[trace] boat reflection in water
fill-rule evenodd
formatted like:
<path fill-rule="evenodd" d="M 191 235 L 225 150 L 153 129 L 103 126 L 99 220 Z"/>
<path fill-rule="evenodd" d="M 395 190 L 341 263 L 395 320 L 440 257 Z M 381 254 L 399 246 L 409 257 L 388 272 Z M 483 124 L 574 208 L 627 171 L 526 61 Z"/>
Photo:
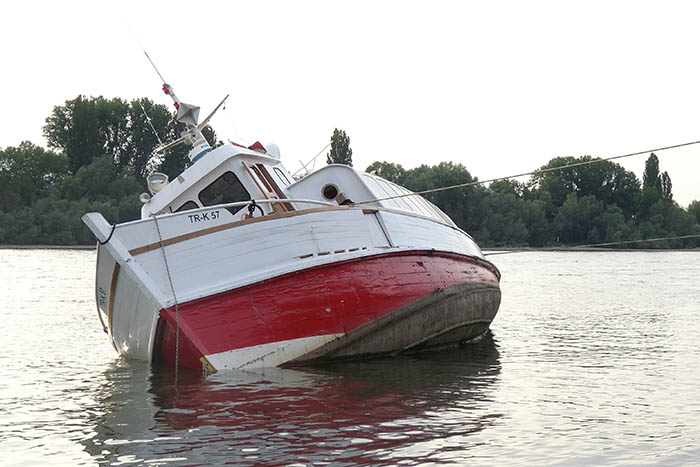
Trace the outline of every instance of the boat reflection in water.
<path fill-rule="evenodd" d="M 173 369 L 150 369 L 145 363 L 120 361 L 106 373 L 107 383 L 99 397 L 103 412 L 94 419 L 96 434 L 84 443 L 86 450 L 100 463 L 124 462 L 182 464 L 277 464 L 329 462 L 356 463 L 398 462 L 403 459 L 429 461 L 454 456 L 454 460 L 467 457 L 469 445 L 477 443 L 481 431 L 496 423 L 500 415 L 491 412 L 489 403 L 498 384 L 500 373 L 499 352 L 493 338 L 488 333 L 481 341 L 442 352 L 365 362 L 346 362 L 300 370 L 273 368 L 252 372 L 224 372 L 205 377 L 180 370 L 176 385 Z"/>

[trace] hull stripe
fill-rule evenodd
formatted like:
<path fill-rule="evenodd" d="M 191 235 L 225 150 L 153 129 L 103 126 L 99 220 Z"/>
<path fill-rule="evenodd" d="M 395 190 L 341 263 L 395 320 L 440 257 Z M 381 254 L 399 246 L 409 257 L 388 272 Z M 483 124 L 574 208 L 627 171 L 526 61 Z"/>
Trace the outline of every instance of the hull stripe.
<path fill-rule="evenodd" d="M 196 354 L 190 358 L 200 366 L 199 357 L 206 356 L 214 367 L 219 369 L 222 361 L 214 355 L 268 345 L 308 338 L 327 338 L 348 333 L 435 292 L 459 284 L 470 284 L 496 289 L 500 286 L 497 271 L 477 259 L 456 254 L 427 251 L 411 251 L 385 254 L 332 263 L 290 273 L 208 297 L 178 304 L 181 336 L 186 336 Z M 173 328 L 176 320 L 174 307 L 161 310 L 161 315 Z M 239 363 L 244 364 L 261 356 L 255 352 Z M 258 366 L 270 366 L 267 361 Z"/>

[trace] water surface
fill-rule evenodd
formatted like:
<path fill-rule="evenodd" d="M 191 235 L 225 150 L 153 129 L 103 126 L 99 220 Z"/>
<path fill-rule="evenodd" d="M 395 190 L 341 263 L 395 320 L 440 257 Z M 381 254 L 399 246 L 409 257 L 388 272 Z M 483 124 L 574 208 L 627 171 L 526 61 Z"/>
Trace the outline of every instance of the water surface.
<path fill-rule="evenodd" d="M 693 465 L 700 464 L 700 279 L 700 252 L 613 252 L 577 253 L 531 252 L 491 257 L 503 272 L 503 302 L 489 337 L 461 348 L 419 356 L 332 365 L 307 369 L 220 373 L 206 377 L 186 372 L 175 373 L 119 358 L 100 327 L 94 304 L 94 251 L 51 250 L 0 250 L 0 465 L 219 465 L 355 465 L 359 464 L 402 465 L 434 464 L 513 465 Z"/>

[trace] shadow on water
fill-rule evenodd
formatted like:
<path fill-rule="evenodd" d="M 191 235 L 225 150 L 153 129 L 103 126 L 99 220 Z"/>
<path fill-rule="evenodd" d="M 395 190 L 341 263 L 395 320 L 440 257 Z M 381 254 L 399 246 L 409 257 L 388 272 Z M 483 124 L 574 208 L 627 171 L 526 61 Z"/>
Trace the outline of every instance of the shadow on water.
<path fill-rule="evenodd" d="M 216 373 L 207 377 L 187 372 L 179 372 L 176 386 L 174 371 L 134 362 L 117 361 L 105 374 L 106 383 L 98 397 L 101 406 L 95 417 L 95 436 L 84 442 L 85 448 L 99 463 L 133 462 L 153 464 L 264 464 L 281 465 L 295 462 L 310 463 L 333 461 L 335 465 L 366 463 L 394 463 L 406 458 L 428 461 L 439 452 L 444 457 L 447 439 L 460 439 L 459 449 L 465 450 L 464 440 L 494 424 L 501 415 L 492 413 L 489 403 L 500 378 L 500 364 L 497 344 L 489 333 L 480 341 L 455 349 L 415 356 L 360 362 L 347 362 L 301 369 L 273 369 Z M 423 446 L 419 452 L 412 450 L 415 445 Z"/>

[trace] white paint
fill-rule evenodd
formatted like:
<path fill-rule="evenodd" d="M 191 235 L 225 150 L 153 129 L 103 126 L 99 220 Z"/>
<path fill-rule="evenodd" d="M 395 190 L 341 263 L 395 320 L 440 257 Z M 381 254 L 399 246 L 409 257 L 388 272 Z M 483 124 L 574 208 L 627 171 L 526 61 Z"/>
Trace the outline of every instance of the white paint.
<path fill-rule="evenodd" d="M 333 262 L 395 251 L 422 249 L 452 252 L 471 256 L 482 257 L 481 251 L 473 240 L 461 230 L 425 218 L 381 211 L 376 214 L 366 214 L 359 208 L 345 210 L 317 212 L 243 225 L 179 242 L 165 247 L 169 267 L 178 301 L 182 302 L 218 293 L 280 275 Z M 166 307 L 174 304 L 164 264 L 162 250 L 157 248 L 133 257 L 133 265 L 142 269 L 157 288 L 157 296 L 165 297 Z M 129 249 L 156 242 L 154 221 L 142 221 L 128 226 L 135 231 L 128 238 L 133 242 Z M 180 222 L 177 216 L 162 218 L 158 221 L 162 232 L 169 232 L 177 228 L 168 224 Z M 394 244 L 392 249 L 379 223 L 380 218 Z M 118 229 L 113 236 L 121 240 L 123 229 Z"/>
<path fill-rule="evenodd" d="M 272 367 L 278 366 L 308 353 L 332 341 L 343 334 L 327 334 L 329 335 L 314 336 L 283 341 L 264 344 L 209 355 L 205 356 L 216 370 L 229 370 Z"/>
<path fill-rule="evenodd" d="M 128 268 L 121 267 L 115 290 L 115 298 L 112 319 L 112 336 L 115 345 L 119 352 L 127 357 L 142 360 L 151 361 L 153 345 L 158 317 L 159 306 L 153 303 L 134 280 L 132 276 L 128 274 Z"/>
<path fill-rule="evenodd" d="M 205 221 L 193 221 L 193 215 L 188 212 L 165 214 L 153 217 L 118 225 L 113 230 L 98 213 L 87 214 L 83 219 L 101 240 L 110 240 L 100 247 L 97 287 L 104 289 L 111 281 L 110 269 L 116 260 L 121 267 L 115 291 L 112 332 L 115 345 L 121 353 L 136 358 L 151 359 L 158 310 L 202 297 L 206 297 L 290 273 L 336 262 L 391 252 L 435 250 L 483 258 L 482 252 L 470 236 L 458 228 L 436 207 L 417 196 L 410 200 L 392 200 L 372 203 L 377 206 L 338 207 L 333 209 L 299 209 L 289 215 L 261 217 L 257 222 L 249 222 L 215 231 L 210 229 L 235 220 L 225 208 L 215 206 L 197 211 L 199 215 L 210 214 Z M 258 161 L 260 157 L 227 146 L 216 150 L 182 174 L 183 181 L 171 182 L 162 189 L 144 209 L 144 213 L 159 211 L 183 198 L 198 199 L 198 193 L 225 171 L 234 171 L 254 198 L 262 195 L 241 162 Z M 321 188 L 328 183 L 334 183 L 350 198 L 372 199 L 409 192 L 404 188 L 344 166 L 329 166 L 282 190 L 286 196 L 302 196 L 312 199 L 322 199 Z M 270 347 L 261 347 L 211 362 L 217 368 L 222 365 L 240 367 L 277 365 L 301 355 L 323 340 L 315 340 L 290 343 L 269 343 Z M 130 252 L 145 246 L 156 246 L 151 250 L 132 256 Z M 269 163 L 284 168 L 276 159 L 264 158 Z M 161 239 L 167 246 L 160 247 Z"/>

